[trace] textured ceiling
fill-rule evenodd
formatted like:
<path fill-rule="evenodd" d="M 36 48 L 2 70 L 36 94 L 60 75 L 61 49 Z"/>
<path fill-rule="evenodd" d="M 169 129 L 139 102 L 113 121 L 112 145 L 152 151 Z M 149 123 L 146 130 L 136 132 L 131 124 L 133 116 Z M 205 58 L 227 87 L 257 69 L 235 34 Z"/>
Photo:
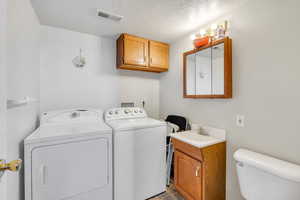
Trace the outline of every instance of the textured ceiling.
<path fill-rule="evenodd" d="M 246 0 L 32 0 L 32 3 L 42 24 L 47 25 L 64 28 L 71 30 L 103 36 L 115 37 L 119 34 L 125 32 L 153 39 L 167 42 L 171 42 L 180 37 L 191 32 L 200 26 L 228 12 Z M 97 16 L 97 8 L 124 16 L 123 20 L 117 22 L 101 18 Z"/>

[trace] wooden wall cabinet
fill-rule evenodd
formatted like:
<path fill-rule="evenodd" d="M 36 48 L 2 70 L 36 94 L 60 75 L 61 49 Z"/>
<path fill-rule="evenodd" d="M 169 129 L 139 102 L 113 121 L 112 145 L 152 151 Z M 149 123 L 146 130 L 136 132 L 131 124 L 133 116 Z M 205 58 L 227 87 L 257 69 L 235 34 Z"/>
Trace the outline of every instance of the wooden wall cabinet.
<path fill-rule="evenodd" d="M 169 45 L 164 43 L 153 41 L 149 41 L 149 47 L 150 51 L 149 54 L 150 60 L 150 64 L 149 64 L 151 68 L 155 68 L 165 70 L 167 71 L 169 66 Z"/>
<path fill-rule="evenodd" d="M 202 148 L 198 148 L 173 138 L 172 140 L 174 145 L 175 153 L 174 173 L 175 183 L 175 187 L 178 192 L 184 196 L 185 200 L 225 200 L 226 192 L 226 143 L 224 142 Z"/>
<path fill-rule="evenodd" d="M 117 41 L 117 68 L 121 69 L 134 70 L 153 72 L 163 72 L 168 70 L 169 66 L 169 45 L 165 43 L 154 41 L 148 40 L 144 38 L 139 37 L 127 34 L 122 34 Z"/>

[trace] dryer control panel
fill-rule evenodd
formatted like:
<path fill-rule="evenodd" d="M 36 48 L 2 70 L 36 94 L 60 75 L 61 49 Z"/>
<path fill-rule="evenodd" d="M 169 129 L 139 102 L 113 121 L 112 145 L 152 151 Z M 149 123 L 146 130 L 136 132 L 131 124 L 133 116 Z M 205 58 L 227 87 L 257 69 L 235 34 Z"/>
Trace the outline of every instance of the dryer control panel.
<path fill-rule="evenodd" d="M 147 113 L 146 112 L 143 108 L 135 107 L 126 107 L 122 108 L 115 108 L 107 110 L 104 115 L 105 121 L 116 120 L 122 119 L 139 118 L 145 118 L 147 117 Z"/>
<path fill-rule="evenodd" d="M 42 113 L 41 118 L 40 116 L 41 125 L 46 124 L 59 124 L 72 123 L 93 122 L 102 122 L 103 120 L 103 111 L 99 110 L 91 109 L 71 109 L 67 110 L 62 110 L 46 112 Z"/>

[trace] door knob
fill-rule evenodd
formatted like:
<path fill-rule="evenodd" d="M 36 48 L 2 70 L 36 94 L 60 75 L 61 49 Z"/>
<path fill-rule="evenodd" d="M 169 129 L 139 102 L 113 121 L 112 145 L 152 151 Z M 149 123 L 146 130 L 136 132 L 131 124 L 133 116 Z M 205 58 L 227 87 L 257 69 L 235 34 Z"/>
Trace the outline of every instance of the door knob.
<path fill-rule="evenodd" d="M 5 162 L 5 160 L 0 160 L 0 172 L 6 171 L 8 170 L 14 172 L 16 172 L 20 170 L 22 164 L 22 160 L 20 159 L 16 159 L 18 160 L 14 160 L 8 163 Z"/>

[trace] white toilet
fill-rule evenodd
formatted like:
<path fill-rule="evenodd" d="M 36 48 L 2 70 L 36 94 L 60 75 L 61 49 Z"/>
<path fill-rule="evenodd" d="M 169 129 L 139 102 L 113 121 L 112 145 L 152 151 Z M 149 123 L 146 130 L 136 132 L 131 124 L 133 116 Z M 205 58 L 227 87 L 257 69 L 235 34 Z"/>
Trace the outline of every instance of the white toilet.
<path fill-rule="evenodd" d="M 234 157 L 237 162 L 237 170 L 240 187 L 241 192 L 243 197 L 247 200 L 300 200 L 300 166 L 284 161 L 261 154 L 244 149 L 240 149 L 234 153 Z"/>

